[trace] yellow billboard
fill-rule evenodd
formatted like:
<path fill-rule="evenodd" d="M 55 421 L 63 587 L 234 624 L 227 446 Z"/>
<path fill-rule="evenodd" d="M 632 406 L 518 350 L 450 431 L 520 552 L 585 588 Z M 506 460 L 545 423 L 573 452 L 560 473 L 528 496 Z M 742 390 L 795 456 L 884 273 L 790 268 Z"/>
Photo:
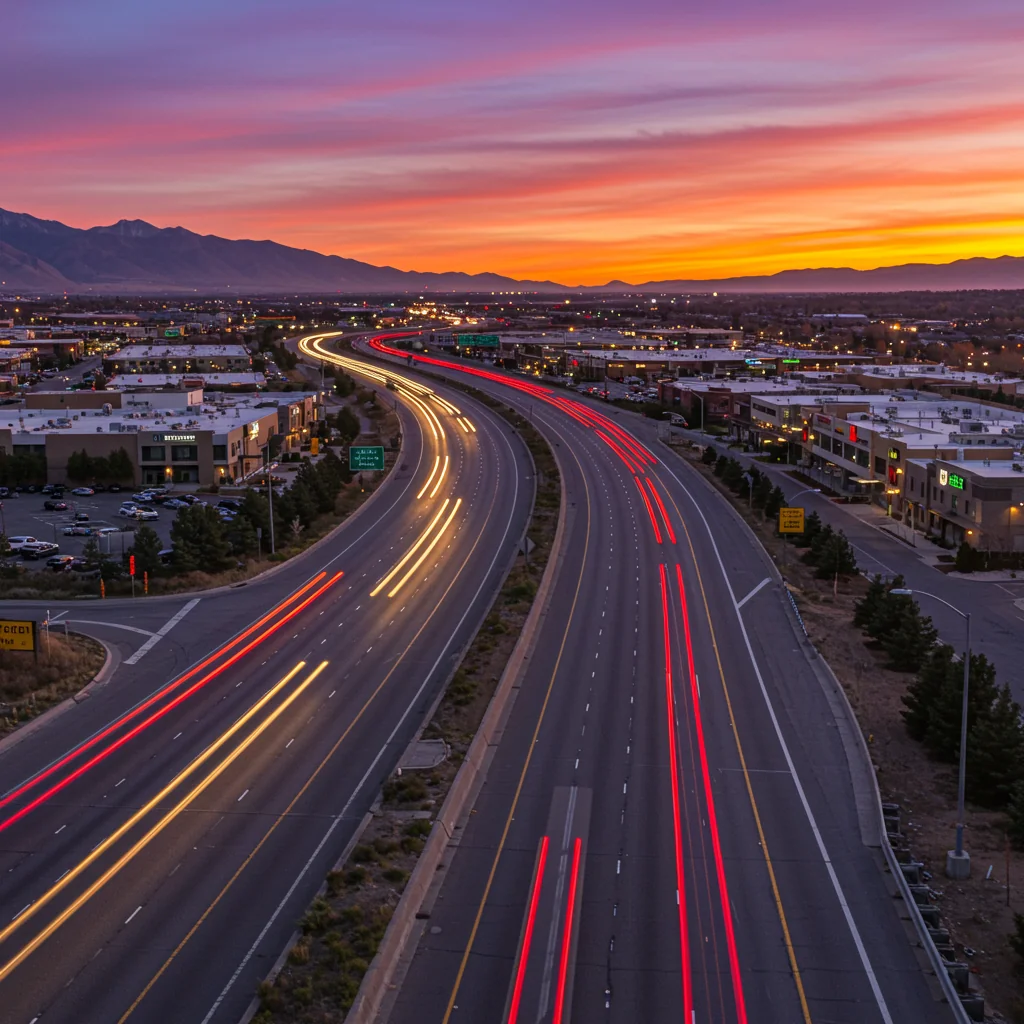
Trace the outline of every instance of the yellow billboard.
<path fill-rule="evenodd" d="M 0 620 L 0 650 L 34 651 L 36 644 L 36 623 L 31 620 Z"/>

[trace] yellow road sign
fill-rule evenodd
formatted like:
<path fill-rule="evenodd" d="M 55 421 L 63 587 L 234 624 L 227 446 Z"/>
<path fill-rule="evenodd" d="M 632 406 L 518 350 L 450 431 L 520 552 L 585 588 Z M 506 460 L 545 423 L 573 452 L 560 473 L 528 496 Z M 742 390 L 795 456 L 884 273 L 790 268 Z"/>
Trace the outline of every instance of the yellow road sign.
<path fill-rule="evenodd" d="M 779 511 L 779 533 L 784 534 L 800 534 L 804 532 L 805 509 L 802 507 L 782 507 Z"/>
<path fill-rule="evenodd" d="M 0 650 L 15 650 L 31 652 L 35 650 L 35 622 L 31 620 L 0 620 Z"/>

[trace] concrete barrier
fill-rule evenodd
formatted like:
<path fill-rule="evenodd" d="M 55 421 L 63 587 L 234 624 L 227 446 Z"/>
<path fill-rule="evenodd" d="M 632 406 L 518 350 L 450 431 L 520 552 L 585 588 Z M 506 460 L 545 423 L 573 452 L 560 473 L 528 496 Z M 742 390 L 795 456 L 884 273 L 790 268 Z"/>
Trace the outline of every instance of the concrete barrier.
<path fill-rule="evenodd" d="M 371 1024 L 375 1019 L 391 984 L 397 965 L 405 953 L 416 923 L 416 917 L 440 868 L 451 838 L 483 778 L 489 759 L 489 748 L 507 717 L 546 612 L 554 581 L 564 557 L 567 505 L 564 471 L 560 465 L 561 499 L 557 528 L 548 562 L 529 615 L 475 736 L 445 800 L 375 956 L 364 978 L 346 1020 L 355 1024 Z"/>

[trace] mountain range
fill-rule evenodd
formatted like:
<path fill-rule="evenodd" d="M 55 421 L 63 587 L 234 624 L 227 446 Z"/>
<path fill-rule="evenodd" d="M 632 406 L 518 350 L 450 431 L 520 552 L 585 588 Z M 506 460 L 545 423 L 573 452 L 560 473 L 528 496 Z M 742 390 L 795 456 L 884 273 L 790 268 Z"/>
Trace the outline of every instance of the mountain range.
<path fill-rule="evenodd" d="M 765 276 L 657 281 L 633 284 L 615 280 L 598 287 L 569 286 L 550 281 L 519 280 L 492 273 L 431 272 L 405 271 L 283 245 L 272 241 L 236 240 L 195 233 L 181 227 L 159 228 L 141 220 L 122 220 L 113 225 L 82 229 L 0 209 L 0 291 L 145 294 L 196 292 L 204 294 L 305 293 L 459 293 L 516 290 L 545 293 L 590 292 L 674 292 L 791 293 L 946 291 L 973 289 L 1024 289 L 1024 257 L 967 258 L 946 264 L 910 264 L 866 270 L 847 268 L 796 269 Z"/>

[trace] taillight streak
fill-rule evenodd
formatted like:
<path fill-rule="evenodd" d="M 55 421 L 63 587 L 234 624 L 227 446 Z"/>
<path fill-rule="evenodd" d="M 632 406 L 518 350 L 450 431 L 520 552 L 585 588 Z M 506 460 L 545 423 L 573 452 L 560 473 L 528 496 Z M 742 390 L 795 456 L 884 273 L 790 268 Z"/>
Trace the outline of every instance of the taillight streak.
<path fill-rule="evenodd" d="M 507 1024 L 516 1024 L 529 957 L 529 955 L 543 881 L 550 837 L 544 836 L 541 841 L 535 873 L 520 957 L 517 967 Z"/>
<path fill-rule="evenodd" d="M 662 539 L 661 532 L 656 519 L 653 508 L 641 481 L 640 477 L 634 477 L 639 491 L 649 515 L 657 543 L 662 544 Z"/>
<path fill-rule="evenodd" d="M 652 480 L 647 477 L 647 483 L 652 495 L 656 502 L 663 518 L 669 539 L 672 544 L 676 544 L 676 538 L 665 506 Z"/>
<path fill-rule="evenodd" d="M 730 971 L 739 1024 L 746 1024 L 747 1018 L 730 904 L 727 887 L 704 739 L 699 692 L 697 688 L 687 604 L 681 566 L 677 564 L 676 569 L 686 650 L 687 662 L 694 711 L 693 715 L 698 744 L 709 828 L 711 835 L 720 900 L 730 965 Z"/>
<path fill-rule="evenodd" d="M 244 640 L 268 621 L 326 577 L 326 572 L 320 572 L 304 585 L 235 637 L 219 648 L 197 665 L 181 676 L 169 683 L 139 705 L 122 716 L 102 731 L 77 747 L 43 771 L 16 789 L 0 799 L 1 809 L 104 739 L 121 726 L 132 720 L 175 689 L 199 673 L 233 647 Z"/>
<path fill-rule="evenodd" d="M 638 467 L 634 463 L 626 454 L 610 437 L 600 430 L 595 430 L 596 435 L 609 446 L 624 463 L 631 472 L 636 475 L 638 471 Z"/>
<path fill-rule="evenodd" d="M 335 583 L 344 573 L 338 572 L 321 587 L 266 631 L 156 712 L 130 730 L 22 808 L 0 823 L 0 832 L 5 830 L 51 798 L 119 749 L 206 685 L 297 615 Z M 70 757 L 85 751 L 83 747 L 19 790 L 23 793 L 28 786 L 53 773 L 62 763 L 66 764 Z M 115 724 L 90 742 L 90 746 L 119 725 L 124 724 L 126 719 Z"/>
<path fill-rule="evenodd" d="M 672 678 L 668 596 L 665 565 L 661 564 L 660 569 L 665 659 L 665 687 L 670 763 L 673 821 L 673 832 L 677 885 L 678 919 L 681 951 L 683 1007 L 684 1011 L 683 1020 L 689 1024 L 693 1019 L 693 1003 L 691 969 L 686 909 L 686 895 L 683 859 L 679 784 L 678 777 L 679 767 L 675 721 L 675 710 Z"/>
<path fill-rule="evenodd" d="M 552 1024 L 561 1024 L 563 1016 L 569 963 L 573 932 L 573 923 L 581 854 L 582 839 L 577 836 L 574 843 L 573 857 L 568 892 L 565 923 L 561 950 Z"/>

